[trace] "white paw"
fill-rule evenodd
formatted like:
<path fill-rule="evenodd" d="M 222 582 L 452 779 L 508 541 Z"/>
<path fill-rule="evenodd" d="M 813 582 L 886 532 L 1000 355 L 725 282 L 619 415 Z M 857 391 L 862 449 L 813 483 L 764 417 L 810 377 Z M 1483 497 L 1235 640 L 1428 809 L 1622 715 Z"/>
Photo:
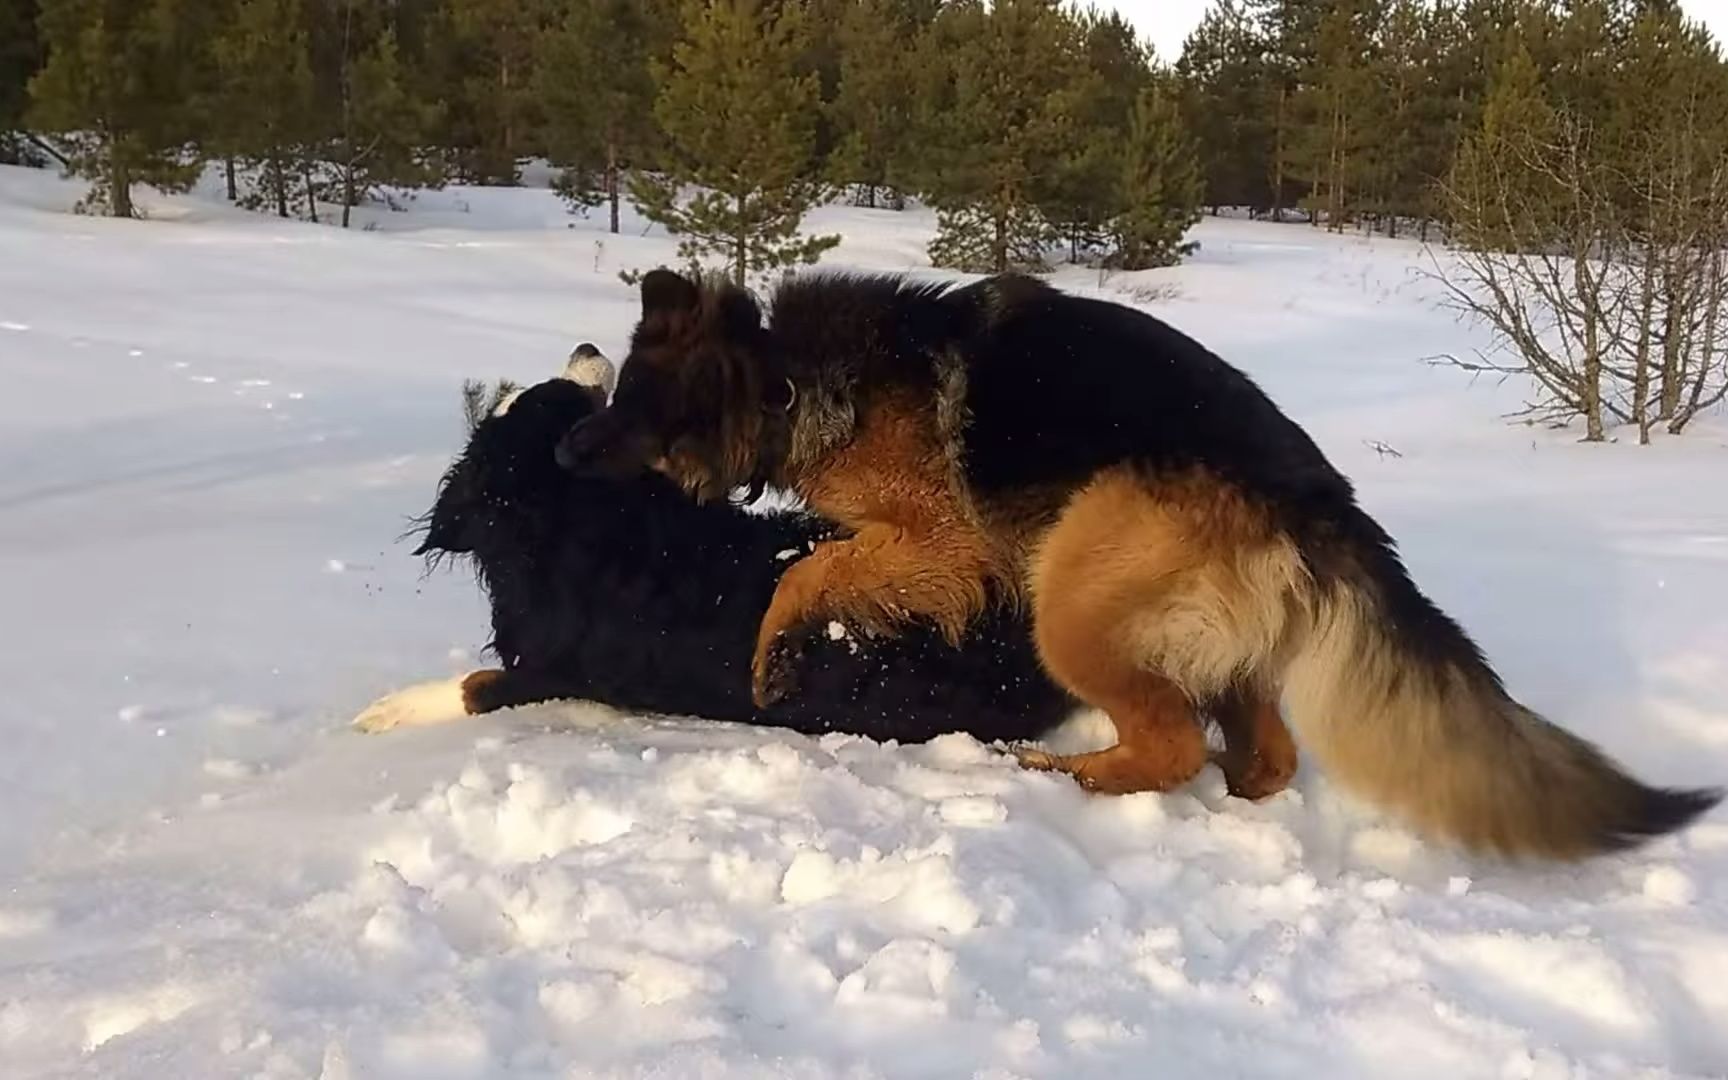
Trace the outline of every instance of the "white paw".
<path fill-rule="evenodd" d="M 367 734 L 377 734 L 397 728 L 436 725 L 463 719 L 468 715 L 462 693 L 463 676 L 422 683 L 397 691 L 377 700 L 354 718 L 352 726 Z"/>

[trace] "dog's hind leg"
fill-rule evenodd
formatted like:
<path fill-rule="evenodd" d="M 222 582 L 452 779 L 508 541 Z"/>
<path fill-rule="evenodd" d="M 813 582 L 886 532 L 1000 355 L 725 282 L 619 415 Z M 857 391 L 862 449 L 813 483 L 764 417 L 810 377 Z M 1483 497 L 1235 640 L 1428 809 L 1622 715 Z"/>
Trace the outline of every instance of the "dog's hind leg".
<path fill-rule="evenodd" d="M 1108 713 L 1117 730 L 1118 744 L 1103 750 L 1062 757 L 1026 750 L 1017 755 L 1024 766 L 1068 773 L 1089 789 L 1109 794 L 1169 790 L 1186 782 L 1204 766 L 1207 754 L 1204 736 L 1187 695 L 1170 680 L 1139 665 L 1126 635 L 1132 609 L 1122 605 L 1120 593 L 1094 587 L 1098 580 L 1075 581 L 1060 571 L 1035 576 L 1033 590 L 1035 641 L 1042 661 L 1054 680 L 1083 701 Z"/>
<path fill-rule="evenodd" d="M 1298 756 L 1296 745 L 1280 714 L 1276 693 L 1269 695 L 1238 687 L 1209 703 L 1207 710 L 1220 727 L 1226 747 L 1215 757 L 1225 776 L 1229 792 L 1238 797 L 1256 801 L 1275 795 L 1287 787 L 1297 768 Z"/>
<path fill-rule="evenodd" d="M 1285 612 L 1266 608 L 1258 598 L 1279 593 L 1258 579 L 1294 573 L 1274 532 L 1229 489 L 1204 476 L 1184 476 L 1163 484 L 1125 469 L 1100 475 L 1072 499 L 1035 551 L 1030 578 L 1036 644 L 1047 671 L 1080 699 L 1109 713 L 1118 730 L 1118 746 L 1065 759 L 1025 754 L 1026 764 L 1069 772 L 1091 789 L 1113 792 L 1169 790 L 1193 778 L 1208 757 L 1193 703 L 1221 700 L 1251 672 L 1264 669 L 1282 638 Z M 1270 755 L 1275 749 L 1266 714 L 1249 711 L 1236 742 L 1263 737 Z"/>

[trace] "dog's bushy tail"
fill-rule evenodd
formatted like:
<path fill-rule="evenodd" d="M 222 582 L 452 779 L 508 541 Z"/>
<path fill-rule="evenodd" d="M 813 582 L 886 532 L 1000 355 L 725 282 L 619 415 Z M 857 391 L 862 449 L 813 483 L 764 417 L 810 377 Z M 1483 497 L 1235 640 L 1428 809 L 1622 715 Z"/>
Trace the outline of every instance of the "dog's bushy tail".
<path fill-rule="evenodd" d="M 1283 688 L 1286 707 L 1304 745 L 1341 784 L 1428 834 L 1449 838 L 1472 850 L 1518 857 L 1573 859 L 1623 848 L 1682 827 L 1721 800 L 1721 791 L 1655 789 L 1631 777 L 1601 751 L 1513 700 L 1466 633 L 1416 589 L 1382 532 L 1363 516 L 1365 539 L 1345 543 L 1339 558 L 1312 579 L 1302 616 L 1291 621 Z"/>

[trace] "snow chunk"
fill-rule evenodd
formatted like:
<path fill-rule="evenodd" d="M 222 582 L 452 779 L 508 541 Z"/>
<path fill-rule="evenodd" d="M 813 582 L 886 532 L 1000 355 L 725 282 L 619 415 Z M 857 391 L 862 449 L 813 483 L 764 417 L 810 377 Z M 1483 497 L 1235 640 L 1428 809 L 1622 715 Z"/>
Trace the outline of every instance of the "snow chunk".
<path fill-rule="evenodd" d="M 1689 875 L 1677 867 L 1670 865 L 1661 865 L 1650 868 L 1645 875 L 1642 887 L 1643 896 L 1657 903 L 1676 907 L 1691 904 L 1697 897 L 1697 886 Z"/>

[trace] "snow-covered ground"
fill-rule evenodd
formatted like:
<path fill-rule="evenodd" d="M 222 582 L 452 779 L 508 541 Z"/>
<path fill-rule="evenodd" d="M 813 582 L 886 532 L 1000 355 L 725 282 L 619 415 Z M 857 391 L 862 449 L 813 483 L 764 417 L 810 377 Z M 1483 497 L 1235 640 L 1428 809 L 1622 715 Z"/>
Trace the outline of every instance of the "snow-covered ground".
<path fill-rule="evenodd" d="M 349 233 L 236 212 L 207 197 L 145 198 L 155 220 L 129 224 L 64 215 L 79 191 L 44 172 L 0 169 L 0 1076 L 373 1079 L 471 1077 L 1722 1076 L 1728 1067 L 1728 815 L 1636 853 L 1566 870 L 1509 868 L 1430 847 L 1345 800 L 1312 770 L 1265 806 L 1230 801 L 1213 770 L 1180 794 L 1095 800 L 958 736 L 910 749 L 561 705 L 371 739 L 348 731 L 348 717 L 388 688 L 474 666 L 486 630 L 478 591 L 462 573 L 426 577 L 398 538 L 461 439 L 457 386 L 464 376 L 548 377 L 581 339 L 622 356 L 634 302 L 616 271 L 670 260 L 671 242 L 635 222 L 621 239 L 565 215 L 547 191 L 447 190 Z M 1110 280 L 1064 272 L 1059 283 L 1146 303 L 1253 373 L 1359 483 L 1366 504 L 1401 540 L 1420 583 L 1476 633 L 1520 696 L 1664 784 L 1728 781 L 1728 422 L 1640 450 L 1503 424 L 1521 394 L 1422 361 L 1482 343 L 1436 305 L 1415 244 L 1326 236 L 1303 227 L 1207 221 L 1189 266 Z M 924 265 L 927 216 L 829 208 L 811 223 L 847 235 L 831 262 L 879 269 Z"/>

